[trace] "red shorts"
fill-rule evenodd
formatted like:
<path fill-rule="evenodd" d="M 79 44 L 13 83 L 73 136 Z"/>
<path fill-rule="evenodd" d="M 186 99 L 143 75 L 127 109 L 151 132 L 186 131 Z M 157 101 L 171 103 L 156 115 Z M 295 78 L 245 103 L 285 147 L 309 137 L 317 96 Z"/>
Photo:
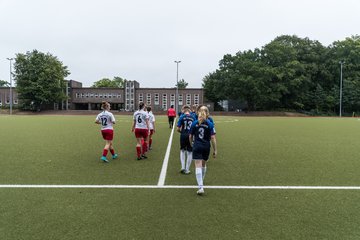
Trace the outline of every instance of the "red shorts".
<path fill-rule="evenodd" d="M 148 129 L 137 129 L 136 127 L 135 132 L 136 139 L 137 138 L 146 138 L 148 137 L 148 133 L 149 133 Z"/>
<path fill-rule="evenodd" d="M 106 130 L 101 130 L 102 135 L 104 140 L 108 140 L 109 141 L 113 140 L 113 130 L 111 129 L 104 129 Z"/>

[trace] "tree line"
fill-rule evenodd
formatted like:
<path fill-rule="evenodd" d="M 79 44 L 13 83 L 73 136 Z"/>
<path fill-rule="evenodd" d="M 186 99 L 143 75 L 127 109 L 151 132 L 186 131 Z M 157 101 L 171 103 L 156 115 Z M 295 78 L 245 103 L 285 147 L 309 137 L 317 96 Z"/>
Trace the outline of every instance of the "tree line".
<path fill-rule="evenodd" d="M 360 112 L 360 36 L 356 35 L 341 41 L 335 41 L 329 46 L 324 46 L 318 41 L 296 36 L 283 35 L 276 38 L 261 48 L 257 48 L 253 50 L 239 51 L 235 55 L 227 54 L 219 61 L 219 68 L 203 78 L 203 86 L 206 98 L 216 103 L 222 100 L 237 100 L 245 102 L 249 111 L 264 110 L 287 110 L 304 111 L 316 114 L 335 114 L 339 113 L 340 71 L 340 62 L 342 62 L 343 70 L 343 86 L 342 90 L 343 96 L 342 101 L 343 111 L 348 113 Z"/>

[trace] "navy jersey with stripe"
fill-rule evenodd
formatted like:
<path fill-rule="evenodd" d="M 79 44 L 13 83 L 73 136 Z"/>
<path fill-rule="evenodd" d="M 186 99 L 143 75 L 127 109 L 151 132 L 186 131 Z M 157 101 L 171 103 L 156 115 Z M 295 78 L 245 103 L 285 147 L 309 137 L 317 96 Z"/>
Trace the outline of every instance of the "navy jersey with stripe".
<path fill-rule="evenodd" d="M 191 135 L 194 136 L 194 145 L 200 144 L 198 145 L 204 145 L 209 146 L 212 134 L 213 136 L 214 134 L 214 127 L 213 123 L 209 120 L 207 119 L 206 121 L 201 124 L 200 123 L 197 119 L 193 124 L 192 124 L 190 132 Z"/>
<path fill-rule="evenodd" d="M 190 114 L 182 114 L 179 119 L 177 125 L 181 130 L 181 133 L 189 134 L 190 130 L 190 129 L 192 125 L 195 120 Z"/>

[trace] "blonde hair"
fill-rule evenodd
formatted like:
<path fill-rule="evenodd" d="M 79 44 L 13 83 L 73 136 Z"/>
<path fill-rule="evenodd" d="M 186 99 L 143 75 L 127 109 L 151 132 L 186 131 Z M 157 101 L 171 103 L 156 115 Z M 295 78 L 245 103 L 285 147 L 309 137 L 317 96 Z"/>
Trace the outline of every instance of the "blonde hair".
<path fill-rule="evenodd" d="M 209 111 L 207 107 L 205 106 L 201 106 L 198 110 L 198 119 L 200 124 L 201 124 L 208 119 L 209 115 Z"/>
<path fill-rule="evenodd" d="M 109 109 L 110 105 L 108 102 L 104 101 L 103 100 L 101 107 L 102 110 L 108 110 Z"/>

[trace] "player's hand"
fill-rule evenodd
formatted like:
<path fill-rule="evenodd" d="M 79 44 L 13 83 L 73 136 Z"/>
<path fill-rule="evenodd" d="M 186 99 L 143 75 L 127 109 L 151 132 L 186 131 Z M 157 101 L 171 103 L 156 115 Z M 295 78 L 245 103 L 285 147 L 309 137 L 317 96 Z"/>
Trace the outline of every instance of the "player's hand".
<path fill-rule="evenodd" d="M 134 128 L 132 128 L 132 132 L 134 132 Z"/>
<path fill-rule="evenodd" d="M 213 151 L 213 158 L 216 158 L 217 154 L 217 151 Z"/>

